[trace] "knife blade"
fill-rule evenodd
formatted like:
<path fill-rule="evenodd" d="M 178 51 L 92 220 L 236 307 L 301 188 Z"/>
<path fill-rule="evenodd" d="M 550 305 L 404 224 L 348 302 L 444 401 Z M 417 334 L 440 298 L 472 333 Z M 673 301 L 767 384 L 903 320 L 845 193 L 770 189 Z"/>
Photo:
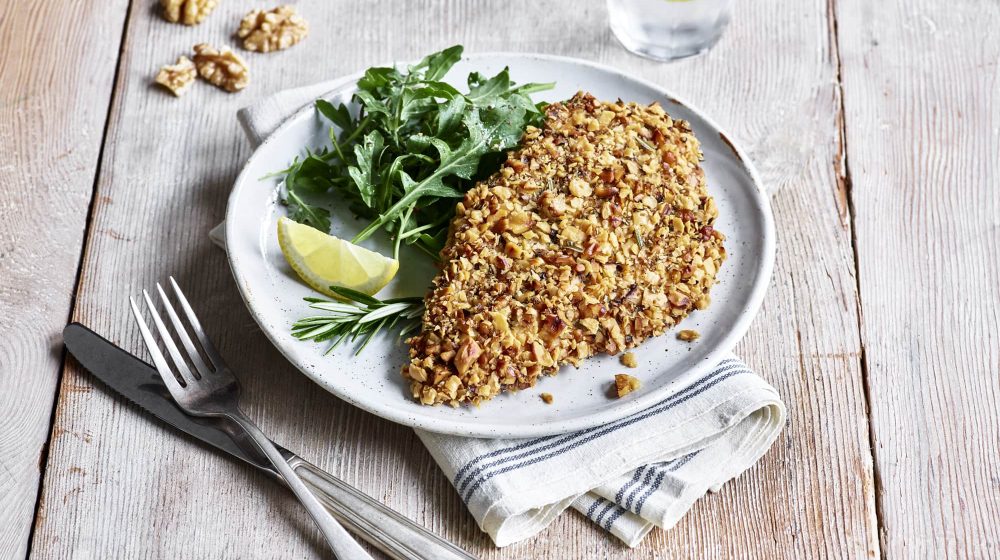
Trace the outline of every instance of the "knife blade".
<path fill-rule="evenodd" d="M 223 419 L 211 419 L 188 416 L 176 405 L 155 368 L 114 344 L 80 323 L 73 322 L 65 327 L 63 334 L 65 346 L 82 366 L 111 389 L 170 426 L 270 474 L 279 481 L 284 481 L 238 424 Z M 350 530 L 396 560 L 418 560 L 428 558 L 439 558 L 445 560 L 475 560 L 474 556 L 432 533 L 355 488 L 325 472 L 280 445 L 275 444 L 286 460 L 300 475 L 320 501 Z"/>
<path fill-rule="evenodd" d="M 183 412 L 173 400 L 155 368 L 115 345 L 80 323 L 70 323 L 63 331 L 64 342 L 67 348 L 80 364 L 106 385 L 144 410 L 171 426 L 258 468 L 277 476 L 276 471 L 259 451 L 255 453 L 246 451 L 236 443 L 231 423 L 222 420 L 194 417 Z"/>

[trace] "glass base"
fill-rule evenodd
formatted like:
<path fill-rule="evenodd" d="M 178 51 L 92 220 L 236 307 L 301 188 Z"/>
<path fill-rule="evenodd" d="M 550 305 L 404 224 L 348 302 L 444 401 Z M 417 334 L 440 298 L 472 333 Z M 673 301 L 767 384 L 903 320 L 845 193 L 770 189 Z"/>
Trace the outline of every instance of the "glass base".
<path fill-rule="evenodd" d="M 707 52 L 718 42 L 722 34 L 722 29 L 717 33 L 701 41 L 682 45 L 674 45 L 668 46 L 652 44 L 634 39 L 627 33 L 617 27 L 612 19 L 610 26 L 613 33 L 618 42 L 627 50 L 637 55 L 650 59 L 662 62 L 673 61 L 698 55 Z"/>

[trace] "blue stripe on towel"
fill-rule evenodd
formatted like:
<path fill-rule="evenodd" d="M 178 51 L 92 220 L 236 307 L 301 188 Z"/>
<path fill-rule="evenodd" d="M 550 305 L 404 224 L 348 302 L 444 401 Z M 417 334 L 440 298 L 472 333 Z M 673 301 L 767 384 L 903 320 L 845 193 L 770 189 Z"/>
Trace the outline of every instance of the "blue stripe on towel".
<path fill-rule="evenodd" d="M 559 436 L 555 435 L 553 436 L 547 436 L 526 441 L 518 445 L 493 451 L 489 453 L 479 456 L 469 462 L 458 471 L 454 478 L 454 484 L 457 484 L 465 473 L 476 464 L 481 461 L 495 457 L 513 451 L 518 451 L 536 444 L 554 439 Z"/>
<path fill-rule="evenodd" d="M 464 501 L 468 502 L 474 492 L 486 481 L 498 475 L 529 466 L 564 453 L 592 441 L 665 411 L 694 397 L 728 378 L 741 373 L 749 373 L 749 370 L 738 364 L 717 370 L 693 385 L 672 396 L 662 403 L 630 417 L 587 431 L 577 432 L 556 442 L 520 454 L 495 461 L 481 466 L 467 475 L 459 490 Z M 517 459 L 526 460 L 487 473 L 479 474 L 486 470 Z M 565 443 L 566 447 L 538 456 L 539 452 L 557 448 Z"/>
<path fill-rule="evenodd" d="M 654 485 L 645 492 L 645 493 L 636 504 L 634 511 L 636 514 L 640 514 L 643 506 L 647 498 L 652 495 L 655 491 L 659 489 L 664 476 L 660 476 Z M 664 473 L 664 475 L 671 472 L 674 472 L 687 463 L 700 452 L 696 451 L 676 460 Z"/>
<path fill-rule="evenodd" d="M 636 495 L 646 487 L 647 487 L 655 473 L 653 469 L 653 465 L 647 465 L 641 468 L 645 470 L 645 477 L 642 482 L 642 484 L 633 488 L 624 504 L 618 499 L 618 503 L 624 507 L 629 508 Z"/>
<path fill-rule="evenodd" d="M 606 501 L 606 505 L 602 511 L 598 514 L 594 520 L 598 525 L 602 525 L 602 519 L 608 512 L 616 507 L 615 503 L 610 501 Z"/>
<path fill-rule="evenodd" d="M 458 487 L 462 479 L 474 476 L 484 469 L 492 467 L 507 461 L 523 458 L 535 452 L 547 450 L 590 432 L 583 431 L 566 434 L 541 437 L 523 441 L 515 445 L 493 451 L 479 456 L 465 464 L 455 475 L 453 482 L 461 493 L 465 486 Z M 732 365 L 741 365 L 739 361 L 733 358 L 729 358 L 720 362 L 713 371 L 684 390 L 689 390 L 704 382 L 716 374 L 732 369 Z M 535 445 L 547 443 L 557 439 L 559 440 L 551 444 L 517 455 L 498 460 L 486 465 L 479 466 L 475 471 L 469 472 L 472 468 L 484 461 L 509 453 L 526 449 Z M 618 421 L 628 420 L 643 413 L 641 412 L 635 415 Z M 659 403 L 646 410 L 650 410 L 665 403 Z M 604 426 L 610 426 L 615 423 L 609 423 Z M 671 398 L 676 397 L 676 393 Z"/>
<path fill-rule="evenodd" d="M 591 505 L 588 509 L 586 516 L 599 525 L 602 525 L 601 519 L 610 511 L 613 511 L 612 515 L 616 518 L 626 511 L 614 503 L 602 497 L 598 497 Z M 598 514 L 596 514 L 596 510 L 603 506 L 603 510 Z"/>
<path fill-rule="evenodd" d="M 586 516 L 593 520 L 594 518 L 594 514 L 597 508 L 601 505 L 608 502 L 603 498 L 598 498 L 594 501 L 588 509 Z"/>
<path fill-rule="evenodd" d="M 457 474 L 455 483 L 463 500 L 467 503 L 475 491 L 486 481 L 496 476 L 528 466 L 562 454 L 584 444 L 665 411 L 692 398 L 729 378 L 742 373 L 750 373 L 750 370 L 735 360 L 729 358 L 719 365 L 726 364 L 694 384 L 680 391 L 663 402 L 635 415 L 586 431 L 581 431 L 534 449 L 512 456 L 496 460 L 471 470 L 466 467 L 462 469 L 465 473 L 463 482 L 459 485 Z M 507 448 L 507 450 L 523 449 L 531 446 L 531 441 Z M 518 463 L 508 464 L 502 468 L 487 473 L 483 471 L 521 459 L 526 459 Z M 538 454 L 565 445 L 563 448 L 542 455 Z M 472 463 L 479 462 L 486 455 L 473 459 Z M 537 442 L 549 441 L 552 437 L 532 441 Z M 488 455 L 496 456 L 498 452 L 492 452 Z"/>
<path fill-rule="evenodd" d="M 609 531 L 616 520 L 629 511 L 638 514 L 646 498 L 659 487 L 666 474 L 677 470 L 697 455 L 700 451 L 696 451 L 689 454 L 670 461 L 656 463 L 638 468 L 631 479 L 619 490 L 614 501 L 599 497 L 592 502 L 585 513 L 587 517 L 600 526 Z M 640 491 L 644 491 L 639 504 L 634 510 L 631 506 L 632 498 Z M 631 488 L 628 503 L 623 506 L 622 501 L 624 494 Z"/>
<path fill-rule="evenodd" d="M 658 490 L 667 473 L 674 472 L 690 461 L 694 457 L 701 451 L 695 451 L 679 458 L 669 461 L 658 463 L 652 466 L 644 484 L 645 490 L 642 496 L 636 504 L 635 508 L 631 508 L 631 498 L 624 506 L 620 512 L 616 512 L 607 519 L 603 526 L 606 530 L 610 531 L 612 524 L 622 515 L 627 511 L 631 511 L 636 514 L 640 514 L 643 505 L 647 498 L 654 492 Z M 649 478 L 655 475 L 656 479 L 651 484 L 649 482 Z"/>
<path fill-rule="evenodd" d="M 627 500 L 623 503 L 619 496 L 615 501 L 627 509 L 631 509 L 633 501 L 638 494 L 648 488 L 653 478 L 657 473 L 661 466 L 672 464 L 672 460 L 667 462 L 657 463 L 644 466 L 642 469 L 649 469 L 642 483 L 642 484 L 632 489 Z"/>
<path fill-rule="evenodd" d="M 642 474 L 646 470 L 647 466 L 642 466 L 635 470 L 633 476 L 626 484 L 621 487 L 617 493 L 614 502 L 622 504 L 625 492 L 638 483 Z"/>
<path fill-rule="evenodd" d="M 590 433 L 589 430 L 567 434 L 541 437 L 525 441 L 515 445 L 500 449 L 478 456 L 460 469 L 456 474 L 453 482 L 461 493 L 467 484 L 469 478 L 473 477 L 483 470 L 506 462 L 527 457 L 535 453 L 554 448 Z M 731 358 L 722 361 L 715 370 L 681 392 L 689 391 L 696 388 L 717 374 L 734 368 L 733 364 L 737 366 L 742 365 L 736 360 Z M 479 465 L 475 470 L 469 471 L 475 466 L 482 462 L 504 454 L 523 450 L 539 444 L 547 444 L 535 449 L 531 449 L 520 454 L 500 459 L 485 465 Z M 651 410 L 678 396 L 679 393 L 672 396 L 666 401 L 650 407 L 647 411 Z M 628 421 L 642 414 L 641 412 L 633 416 L 615 422 Z M 612 422 L 603 426 L 612 426 L 616 423 Z M 464 477 L 466 482 L 462 482 Z"/>

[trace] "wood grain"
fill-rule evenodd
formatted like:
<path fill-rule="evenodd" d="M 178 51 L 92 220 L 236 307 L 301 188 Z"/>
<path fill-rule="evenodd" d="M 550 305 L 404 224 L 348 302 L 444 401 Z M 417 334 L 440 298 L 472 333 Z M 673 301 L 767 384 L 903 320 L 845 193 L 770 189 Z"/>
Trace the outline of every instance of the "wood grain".
<path fill-rule="evenodd" d="M 863 315 L 863 340 L 868 373 L 884 554 L 888 557 L 996 557 L 1000 552 L 1000 320 L 1000 40 L 1000 4 L 884 1 L 877 4 L 848 0 L 839 8 L 852 206 L 854 210 Z"/>
<path fill-rule="evenodd" d="M 33 520 L 55 394 L 62 362 L 60 331 L 69 315 L 90 199 L 92 194 L 124 20 L 126 1 L 0 3 L 0 182 L 0 416 L 0 557 L 24 557 Z"/>
<path fill-rule="evenodd" d="M 723 557 L 854 557 L 878 555 L 873 483 L 860 356 L 856 283 L 840 155 L 837 65 L 825 1 L 737 3 L 734 22 L 721 43 L 706 56 L 665 66 L 629 56 L 611 37 L 601 3 L 508 1 L 398 3 L 314 0 L 297 3 L 313 27 L 312 37 L 285 53 L 248 56 L 254 80 L 246 93 L 229 95 L 200 84 L 179 101 L 148 85 L 153 71 L 200 40 L 217 40 L 233 32 L 242 7 L 224 2 L 206 22 L 194 29 L 163 23 L 150 9 L 132 9 L 94 214 L 74 316 L 135 353 L 144 354 L 126 306 L 127 295 L 173 273 L 207 320 L 206 327 L 243 379 L 249 412 L 274 438 L 425 525 L 486 558 Z M 705 498 L 672 532 L 657 531 L 631 551 L 576 514 L 567 513 L 535 539 L 502 549 L 492 547 L 411 431 L 348 407 L 293 370 L 255 327 L 235 289 L 223 254 L 207 241 L 207 230 L 222 218 L 229 187 L 249 151 L 234 118 L 235 109 L 271 92 L 351 72 L 387 60 L 411 59 L 453 43 L 464 43 L 469 51 L 508 50 L 548 52 L 596 60 L 665 85 L 708 112 L 750 150 L 773 194 L 781 241 L 775 279 L 762 312 L 738 352 L 776 386 L 791 408 L 788 428 L 762 463 L 719 493 Z M 103 390 L 73 391 L 95 383 L 70 361 L 61 392 L 34 551 L 39 557 L 141 555 L 153 557 L 323 557 L 322 542 L 293 498 L 263 476 L 173 434 Z"/>

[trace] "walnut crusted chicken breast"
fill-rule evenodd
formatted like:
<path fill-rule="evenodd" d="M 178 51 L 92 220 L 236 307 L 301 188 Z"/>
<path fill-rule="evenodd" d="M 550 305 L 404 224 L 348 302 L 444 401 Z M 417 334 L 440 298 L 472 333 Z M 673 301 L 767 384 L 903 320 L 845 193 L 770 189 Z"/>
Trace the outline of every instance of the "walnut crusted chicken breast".
<path fill-rule="evenodd" d="M 480 402 L 505 391 L 531 387 L 540 376 L 599 353 L 616 354 L 674 326 L 691 311 L 709 306 L 709 290 L 725 257 L 722 234 L 713 228 L 717 207 L 707 191 L 699 145 L 686 121 L 672 120 L 658 104 L 607 103 L 581 92 L 568 101 L 548 106 L 543 129 L 528 128 L 520 149 L 513 151 L 498 172 L 469 191 L 457 207 L 442 256 L 442 267 L 427 298 L 421 333 L 409 339 L 410 361 L 401 372 L 411 383 L 412 396 L 425 404 Z"/>

